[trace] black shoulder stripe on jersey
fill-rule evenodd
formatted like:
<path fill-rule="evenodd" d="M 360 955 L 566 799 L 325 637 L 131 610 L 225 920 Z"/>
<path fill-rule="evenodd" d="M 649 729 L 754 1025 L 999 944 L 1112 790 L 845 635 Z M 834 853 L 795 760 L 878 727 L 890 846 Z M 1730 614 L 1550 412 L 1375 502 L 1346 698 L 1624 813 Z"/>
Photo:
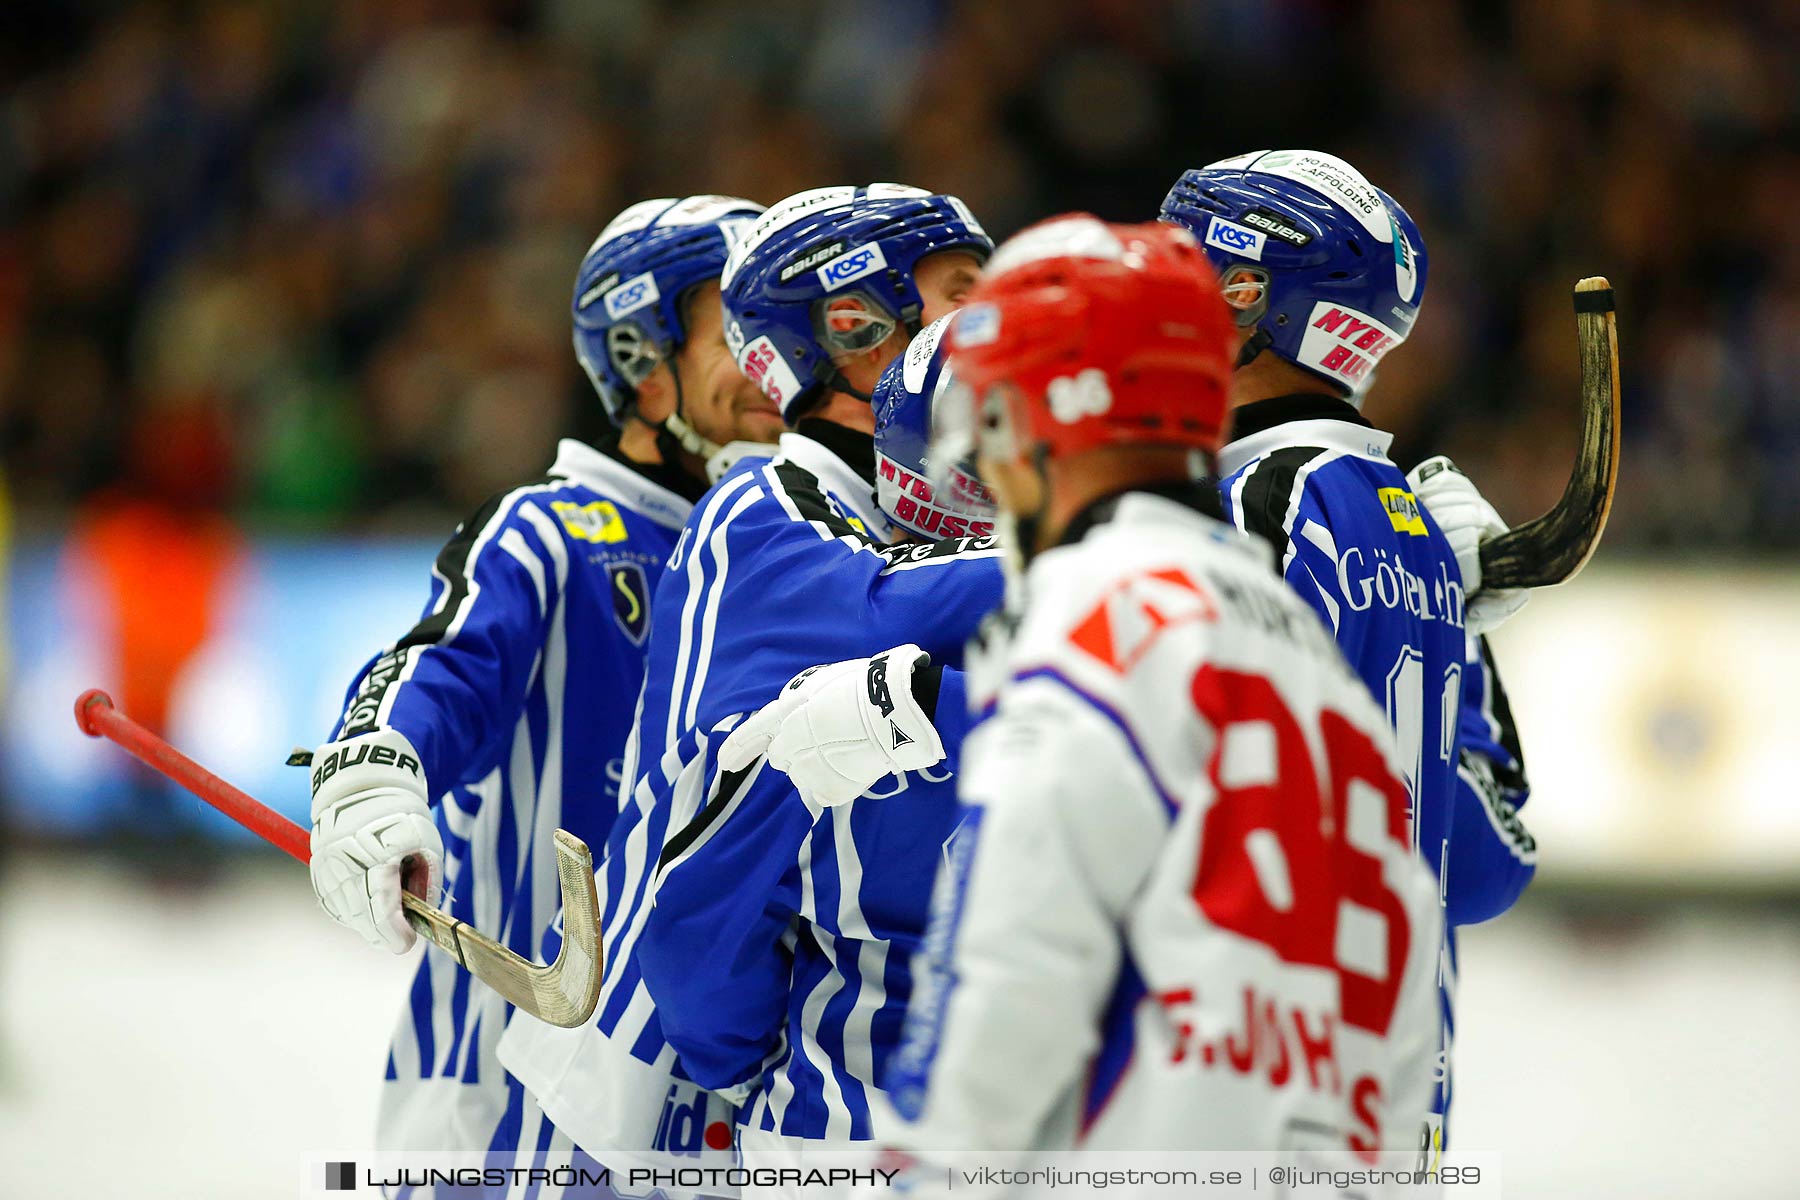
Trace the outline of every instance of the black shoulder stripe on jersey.
<path fill-rule="evenodd" d="M 659 857 L 656 870 L 658 876 L 715 824 L 720 821 L 727 807 L 754 768 L 754 766 L 740 770 L 721 773 L 716 794 L 691 821 L 667 841 Z"/>
<path fill-rule="evenodd" d="M 878 548 L 878 552 L 893 566 L 953 557 L 961 554 L 992 549 L 998 545 L 998 538 L 992 534 L 942 539 L 932 542 L 907 542 Z"/>
<path fill-rule="evenodd" d="M 456 528 L 435 559 L 435 573 L 446 581 L 443 602 L 375 660 L 360 682 L 357 691 L 346 710 L 342 737 L 347 738 L 372 731 L 387 691 L 397 683 L 413 648 L 437 644 L 445 637 L 470 596 L 469 555 L 482 530 L 491 522 L 505 501 L 520 489 L 514 488 L 493 496 Z M 555 482 L 549 475 L 524 486 L 528 487 Z"/>
<path fill-rule="evenodd" d="M 1273 452 L 1257 461 L 1246 475 L 1240 497 L 1238 516 L 1242 527 L 1248 532 L 1263 537 L 1274 546 L 1276 567 L 1279 572 L 1286 558 L 1291 534 L 1285 523 L 1296 477 L 1303 468 L 1326 451 L 1320 447 L 1287 447 Z"/>
<path fill-rule="evenodd" d="M 814 474 L 790 462 L 778 462 L 771 467 L 784 494 L 803 518 L 823 524 L 834 536 L 849 536 L 873 546 L 878 545 L 867 531 L 851 524 L 847 517 L 832 505 Z"/>
<path fill-rule="evenodd" d="M 508 492 L 492 497 L 478 510 L 458 526 L 451 537 L 440 550 L 435 561 L 435 572 L 446 581 L 446 597 L 437 611 L 426 616 L 397 644 L 402 647 L 435 644 L 446 634 L 470 592 L 470 580 L 467 572 L 469 553 L 480 533 L 492 519 Z"/>
<path fill-rule="evenodd" d="M 1505 689 L 1503 685 L 1487 637 L 1479 638 L 1480 656 L 1485 673 L 1489 701 L 1488 705 L 1499 728 L 1499 742 L 1517 766 L 1495 763 L 1496 780 L 1502 787 L 1515 794 L 1526 791 L 1529 786 L 1521 743 Z"/>

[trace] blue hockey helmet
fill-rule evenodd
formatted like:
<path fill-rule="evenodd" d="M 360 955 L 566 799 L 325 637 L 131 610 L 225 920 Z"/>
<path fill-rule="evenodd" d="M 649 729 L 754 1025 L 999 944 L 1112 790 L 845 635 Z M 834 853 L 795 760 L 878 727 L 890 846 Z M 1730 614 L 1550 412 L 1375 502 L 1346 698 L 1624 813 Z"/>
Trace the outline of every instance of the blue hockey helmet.
<path fill-rule="evenodd" d="M 832 355 L 872 349 L 899 327 L 914 335 L 920 330 L 923 303 L 914 280 L 914 267 L 925 256 L 952 249 L 966 250 L 985 262 L 993 242 L 960 199 L 892 183 L 818 188 L 790 196 L 765 212 L 731 251 L 722 275 L 727 339 L 740 367 L 791 420 L 805 401 L 837 374 Z M 860 309 L 827 318 L 828 307 L 849 296 L 864 301 Z"/>
<path fill-rule="evenodd" d="M 1255 329 L 1239 358 L 1240 366 L 1265 349 L 1360 398 L 1380 358 L 1410 335 L 1426 284 L 1426 252 L 1418 227 L 1402 207 L 1341 158 L 1310 150 L 1255 151 L 1185 172 L 1164 199 L 1161 217 L 1191 230 L 1212 262 L 1240 328 Z"/>
<path fill-rule="evenodd" d="M 992 534 L 998 506 L 974 471 L 972 460 L 936 464 L 931 453 L 934 407 L 953 385 L 944 335 L 957 313 L 933 322 L 913 338 L 905 354 L 887 366 L 871 397 L 875 414 L 876 494 L 879 507 L 894 523 L 914 534 L 931 539 Z"/>
<path fill-rule="evenodd" d="M 695 286 L 718 279 L 731 247 L 764 208 L 735 196 L 699 195 L 646 200 L 626 208 L 603 230 L 582 259 L 573 293 L 573 339 L 576 355 L 614 423 L 623 424 L 637 389 L 659 362 L 667 360 L 686 340 L 682 311 L 684 296 Z"/>

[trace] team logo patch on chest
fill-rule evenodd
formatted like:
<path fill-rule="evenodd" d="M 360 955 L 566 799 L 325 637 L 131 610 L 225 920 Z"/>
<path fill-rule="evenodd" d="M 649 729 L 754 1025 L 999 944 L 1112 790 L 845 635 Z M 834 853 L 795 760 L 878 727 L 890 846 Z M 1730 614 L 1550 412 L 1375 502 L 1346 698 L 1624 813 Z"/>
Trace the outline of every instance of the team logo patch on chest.
<path fill-rule="evenodd" d="M 642 645 L 648 630 L 648 587 L 645 572 L 639 564 L 627 561 L 607 563 L 610 592 L 615 619 L 623 632 L 636 644 Z"/>

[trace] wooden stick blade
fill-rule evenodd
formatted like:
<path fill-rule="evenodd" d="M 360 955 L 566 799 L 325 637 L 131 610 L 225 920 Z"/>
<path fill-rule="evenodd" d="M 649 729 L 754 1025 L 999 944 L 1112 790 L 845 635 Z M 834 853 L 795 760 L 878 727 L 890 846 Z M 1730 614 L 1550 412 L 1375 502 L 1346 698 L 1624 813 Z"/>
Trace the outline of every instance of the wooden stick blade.
<path fill-rule="evenodd" d="M 473 975 L 518 1009 L 550 1024 L 566 1028 L 582 1027 L 592 1016 L 598 1004 L 603 960 L 599 944 L 599 909 L 593 862 L 588 846 L 560 828 L 553 834 L 562 899 L 563 939 L 556 961 L 546 966 L 532 963 L 465 923 L 456 920 L 409 895 L 403 897 L 408 923 L 421 935 L 451 955 Z"/>
<path fill-rule="evenodd" d="M 1549 512 L 1481 545 L 1482 587 L 1500 589 L 1550 586 L 1570 580 L 1592 556 L 1606 527 L 1617 482 L 1621 414 L 1614 293 L 1605 277 L 1581 279 L 1574 291 L 1580 370 L 1582 440 L 1576 466 L 1560 500 Z"/>
<path fill-rule="evenodd" d="M 546 966 L 536 964 L 409 893 L 401 897 L 409 926 L 518 1008 L 549 1023 L 571 1028 L 586 1024 L 598 1004 L 601 970 L 598 896 L 591 853 L 585 843 L 560 828 L 553 835 L 563 905 L 564 939 L 557 961 Z M 228 816 L 303 862 L 310 861 L 309 831 L 206 770 L 158 736 L 118 712 L 105 692 L 92 688 L 79 697 L 74 710 L 79 727 L 90 736 L 109 739 Z"/>

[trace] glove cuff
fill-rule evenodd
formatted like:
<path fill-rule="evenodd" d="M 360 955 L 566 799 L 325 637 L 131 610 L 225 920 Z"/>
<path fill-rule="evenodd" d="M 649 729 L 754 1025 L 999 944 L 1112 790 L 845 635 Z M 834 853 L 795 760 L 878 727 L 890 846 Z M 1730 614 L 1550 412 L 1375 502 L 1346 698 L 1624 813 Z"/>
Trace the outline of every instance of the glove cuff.
<path fill-rule="evenodd" d="M 321 745 L 314 753 L 311 772 L 312 810 L 315 817 L 324 809 L 353 794 L 379 788 L 392 788 L 416 795 L 422 807 L 426 807 L 429 794 L 418 754 L 408 739 L 395 729 L 383 728 L 353 738 Z"/>
<path fill-rule="evenodd" d="M 870 732 L 876 744 L 899 769 L 917 769 L 934 764 L 944 757 L 943 745 L 932 720 L 942 668 L 934 668 L 930 656 L 914 644 L 904 644 L 870 658 L 866 676 L 866 696 L 876 728 Z M 922 689 L 930 702 L 920 695 Z"/>

